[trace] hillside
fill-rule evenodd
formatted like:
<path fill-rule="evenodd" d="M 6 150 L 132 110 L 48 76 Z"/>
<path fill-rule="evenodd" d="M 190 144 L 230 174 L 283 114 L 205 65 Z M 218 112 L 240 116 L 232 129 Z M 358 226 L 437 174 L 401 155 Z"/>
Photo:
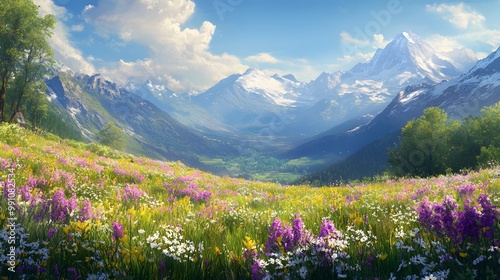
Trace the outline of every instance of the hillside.
<path fill-rule="evenodd" d="M 379 278 L 446 279 L 494 279 L 500 275 L 498 243 L 500 239 L 500 169 L 496 168 L 460 175 L 423 179 L 403 179 L 351 186 L 312 188 L 308 186 L 286 186 L 216 176 L 193 169 L 177 162 L 165 162 L 122 154 L 102 146 L 61 139 L 49 134 L 40 136 L 14 125 L 0 125 L 0 169 L 2 194 L 0 202 L 0 261 L 4 264 L 0 269 L 0 275 L 7 277 L 14 273 L 19 278 L 106 279 L 111 278 L 158 279 L 255 279 L 289 277 L 295 279 Z"/>
<path fill-rule="evenodd" d="M 98 75 L 91 76 L 64 72 L 60 72 L 45 81 L 51 102 L 51 107 L 57 108 L 61 111 L 60 116 L 65 117 L 69 114 L 72 121 L 80 130 L 87 140 L 95 141 L 95 135 L 108 123 L 116 123 L 123 131 L 126 136 L 126 150 L 131 153 L 142 155 L 158 159 L 181 160 L 186 164 L 199 167 L 203 165 L 198 161 L 198 156 L 233 155 L 237 153 L 237 149 L 222 141 L 199 133 L 181 124 L 167 113 L 161 110 L 154 104 L 122 88 Z"/>

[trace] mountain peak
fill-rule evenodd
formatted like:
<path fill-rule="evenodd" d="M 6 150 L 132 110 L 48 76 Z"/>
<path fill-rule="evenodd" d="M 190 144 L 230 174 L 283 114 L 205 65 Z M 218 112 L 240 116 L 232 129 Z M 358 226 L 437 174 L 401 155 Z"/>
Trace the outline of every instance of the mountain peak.
<path fill-rule="evenodd" d="M 282 77 L 294 82 L 299 82 L 293 74 L 289 74 L 282 76 Z"/>
<path fill-rule="evenodd" d="M 413 44 L 421 40 L 419 36 L 414 33 L 413 33 L 410 31 L 404 31 L 396 36 L 395 40 L 406 40 L 408 43 Z"/>
<path fill-rule="evenodd" d="M 243 76 L 257 73 L 261 73 L 262 71 L 256 68 L 249 68 L 242 74 Z"/>
<path fill-rule="evenodd" d="M 460 73 L 451 63 L 438 57 L 436 51 L 416 34 L 409 31 L 406 31 L 399 34 L 383 49 L 378 49 L 369 63 L 360 63 L 351 69 L 350 73 L 364 73 L 368 75 L 378 75 L 383 73 L 389 77 L 396 76 L 406 73 L 405 77 L 425 77 L 428 81 L 437 83 L 443 80 L 452 78 L 458 76 Z"/>

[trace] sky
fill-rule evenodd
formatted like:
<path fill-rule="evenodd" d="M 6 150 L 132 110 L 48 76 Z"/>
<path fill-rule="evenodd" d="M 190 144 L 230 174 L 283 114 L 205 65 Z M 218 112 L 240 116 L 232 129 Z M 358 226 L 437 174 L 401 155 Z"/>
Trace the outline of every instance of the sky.
<path fill-rule="evenodd" d="M 40 8 L 40 15 L 54 14 L 58 21 L 50 42 L 57 60 L 74 71 L 90 74 L 100 73 L 107 78 L 123 86 L 128 82 L 141 83 L 149 79 L 156 83 L 165 85 L 176 92 L 207 89 L 231 74 L 242 73 L 250 67 L 258 68 L 272 74 L 292 74 L 301 81 L 308 82 L 325 72 L 347 71 L 357 63 L 369 61 L 377 48 L 383 48 L 398 34 L 404 31 L 413 31 L 437 50 L 443 52 L 462 47 L 470 48 L 480 59 L 500 47 L 500 0 L 466 1 L 387 0 L 379 1 L 341 0 L 89 0 L 33 0 Z"/>

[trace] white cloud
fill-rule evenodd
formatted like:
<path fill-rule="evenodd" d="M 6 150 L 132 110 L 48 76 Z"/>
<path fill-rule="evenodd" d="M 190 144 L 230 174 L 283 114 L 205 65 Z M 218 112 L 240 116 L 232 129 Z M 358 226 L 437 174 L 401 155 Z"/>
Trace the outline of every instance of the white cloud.
<path fill-rule="evenodd" d="M 426 7 L 428 11 L 434 12 L 439 14 L 443 14 L 443 18 L 447 20 L 452 24 L 457 27 L 462 29 L 466 29 L 472 26 L 481 27 L 483 22 L 485 21 L 485 17 L 476 11 L 475 11 L 469 7 L 464 5 L 464 3 L 460 3 L 456 5 L 441 4 L 439 5 L 436 4 L 432 5 L 427 5 Z"/>
<path fill-rule="evenodd" d="M 343 31 L 340 34 L 342 44 L 341 47 L 345 54 L 337 59 L 338 65 L 341 65 L 343 70 L 347 70 L 351 67 L 360 62 L 368 62 L 372 58 L 374 54 L 374 50 L 379 48 L 383 48 L 390 42 L 385 40 L 383 34 L 373 34 L 372 40 L 368 40 L 368 36 L 364 39 L 355 38 L 347 32 Z"/>
<path fill-rule="evenodd" d="M 458 48 L 461 48 L 462 46 L 456 39 L 449 36 L 444 36 L 440 34 L 434 34 L 424 40 L 431 45 L 437 52 L 446 52 L 451 51 Z"/>
<path fill-rule="evenodd" d="M 437 52 L 446 52 L 458 48 L 470 46 L 471 42 L 474 44 L 474 48 L 480 50 L 475 52 L 476 56 L 480 59 L 486 56 L 497 49 L 500 45 L 500 30 L 493 30 L 482 28 L 471 32 L 462 32 L 456 35 L 450 36 L 444 36 L 439 34 L 435 34 L 425 39 Z"/>
<path fill-rule="evenodd" d="M 353 55 L 345 55 L 342 57 L 338 58 L 338 60 L 341 64 L 345 66 L 349 65 L 354 66 L 354 64 L 358 63 L 359 62 L 368 62 L 373 57 L 374 53 L 374 52 L 367 53 L 363 53 L 359 52 Z"/>
<path fill-rule="evenodd" d="M 268 53 L 260 53 L 258 54 L 253 56 L 249 56 L 244 59 L 247 61 L 261 63 L 265 63 L 274 64 L 279 62 L 279 60 Z"/>
<path fill-rule="evenodd" d="M 371 43 L 367 40 L 366 40 L 355 38 L 347 32 L 343 31 L 340 33 L 341 41 L 342 43 L 357 46 L 365 46 L 370 44 Z"/>
<path fill-rule="evenodd" d="M 76 24 L 78 25 L 72 25 L 71 27 L 71 31 L 77 32 L 81 32 L 85 29 L 84 25 L 80 24 Z"/>
<path fill-rule="evenodd" d="M 122 40 L 137 43 L 148 47 L 150 51 L 148 59 L 131 62 L 119 62 L 99 70 L 107 77 L 118 82 L 125 82 L 129 77 L 140 82 L 148 78 L 155 78 L 173 88 L 207 87 L 212 85 L 219 80 L 231 74 L 244 71 L 247 67 L 235 56 L 227 54 L 212 54 L 209 47 L 216 28 L 212 23 L 205 21 L 197 28 L 188 28 L 183 26 L 194 13 L 195 5 L 194 1 L 178 0 L 100 0 L 96 6 L 86 8 L 84 14 L 87 21 L 94 26 L 99 34 L 104 37 L 115 35 L 119 36 Z"/>
<path fill-rule="evenodd" d="M 55 26 L 52 37 L 48 40 L 54 52 L 54 56 L 56 60 L 60 61 L 73 70 L 79 72 L 89 74 L 95 73 L 95 69 L 92 64 L 85 60 L 80 50 L 76 49 L 68 38 L 69 34 L 68 30 L 62 22 L 68 15 L 65 8 L 57 6 L 50 0 L 34 0 L 35 4 L 39 6 L 39 13 L 42 17 L 48 14 L 53 14 L 58 20 Z"/>
<path fill-rule="evenodd" d="M 373 35 L 373 39 L 372 46 L 375 48 L 383 48 L 390 42 L 385 40 L 384 41 L 384 36 L 381 34 L 375 34 Z"/>

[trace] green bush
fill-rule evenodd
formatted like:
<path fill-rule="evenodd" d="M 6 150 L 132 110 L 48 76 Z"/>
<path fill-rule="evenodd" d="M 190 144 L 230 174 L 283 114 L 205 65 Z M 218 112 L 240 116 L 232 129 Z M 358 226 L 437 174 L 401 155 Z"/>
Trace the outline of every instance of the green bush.
<path fill-rule="evenodd" d="M 18 144 L 21 146 L 26 146 L 27 142 L 26 139 L 28 135 L 28 131 L 16 124 L 0 124 L 0 142 L 2 142 L 9 145 L 13 145 Z"/>
<path fill-rule="evenodd" d="M 497 148 L 491 145 L 488 147 L 481 147 L 480 155 L 477 158 L 478 165 L 482 168 L 487 168 L 495 165 L 499 165 L 500 163 L 500 148 Z"/>

